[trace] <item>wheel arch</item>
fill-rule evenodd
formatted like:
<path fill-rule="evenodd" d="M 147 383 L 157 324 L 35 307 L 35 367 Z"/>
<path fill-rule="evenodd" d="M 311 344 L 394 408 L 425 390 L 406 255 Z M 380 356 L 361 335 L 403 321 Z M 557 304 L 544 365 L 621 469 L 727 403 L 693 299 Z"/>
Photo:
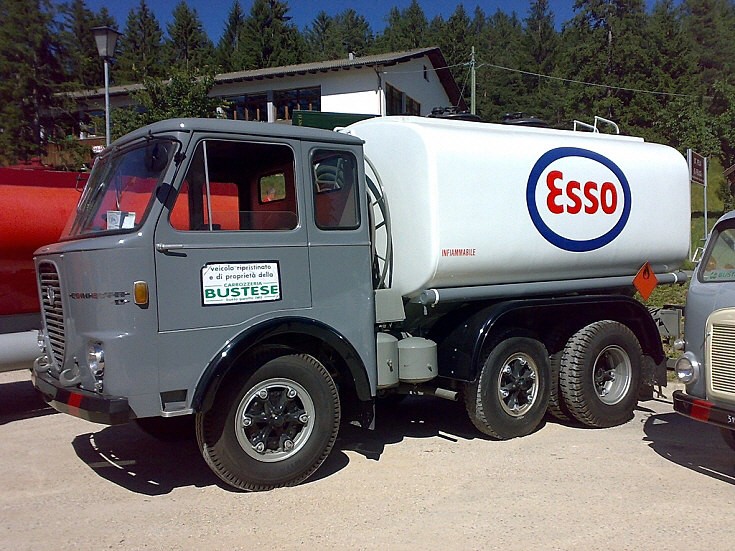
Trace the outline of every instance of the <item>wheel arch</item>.
<path fill-rule="evenodd" d="M 586 295 L 582 296 L 511 300 L 494 303 L 483 308 L 472 307 L 468 310 L 460 310 L 453 316 L 450 323 L 438 324 L 430 337 L 438 343 L 439 374 L 445 377 L 467 381 L 474 381 L 478 374 L 485 348 L 501 333 L 512 329 L 525 331 L 535 335 L 543 342 L 550 355 L 565 345 L 566 339 L 579 329 L 595 321 L 608 319 L 622 323 L 630 328 L 639 340 L 644 355 L 650 356 L 657 365 L 665 358 L 658 329 L 647 308 L 635 299 L 620 295 Z"/>
<path fill-rule="evenodd" d="M 372 412 L 372 391 L 365 364 L 352 344 L 336 329 L 316 320 L 296 317 L 288 317 L 270 320 L 249 328 L 226 343 L 210 362 L 197 383 L 192 401 L 193 411 L 204 411 L 210 408 L 218 389 L 229 377 L 243 369 L 255 369 L 257 365 L 241 366 L 241 361 L 249 355 L 256 354 L 259 365 L 276 357 L 295 353 L 308 354 L 320 361 L 331 374 L 338 386 L 344 415 L 369 423 L 363 416 Z"/>

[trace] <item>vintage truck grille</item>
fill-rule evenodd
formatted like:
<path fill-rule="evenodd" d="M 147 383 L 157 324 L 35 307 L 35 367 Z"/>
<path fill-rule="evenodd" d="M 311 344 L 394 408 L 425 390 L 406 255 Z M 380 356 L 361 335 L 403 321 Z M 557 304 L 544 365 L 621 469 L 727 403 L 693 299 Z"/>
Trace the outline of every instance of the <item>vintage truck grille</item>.
<path fill-rule="evenodd" d="M 735 326 L 721 323 L 714 323 L 712 326 L 711 349 L 711 363 L 709 372 L 711 379 L 711 386 L 714 391 L 723 393 L 732 394 L 735 399 Z"/>
<path fill-rule="evenodd" d="M 58 368 L 63 367 L 65 348 L 65 335 L 61 288 L 59 275 L 55 265 L 49 262 L 41 262 L 38 267 L 42 310 L 52 355 L 52 359 Z"/>

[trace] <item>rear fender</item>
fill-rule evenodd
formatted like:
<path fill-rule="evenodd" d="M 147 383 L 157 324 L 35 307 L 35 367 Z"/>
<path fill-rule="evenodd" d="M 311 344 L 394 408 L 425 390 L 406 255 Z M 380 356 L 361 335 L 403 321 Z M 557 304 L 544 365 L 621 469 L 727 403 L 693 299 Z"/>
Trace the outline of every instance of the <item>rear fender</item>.
<path fill-rule="evenodd" d="M 607 319 L 622 322 L 632 330 L 640 342 L 644 355 L 650 356 L 656 364 L 660 364 L 665 358 L 658 329 L 647 308 L 639 302 L 629 297 L 618 295 L 583 296 L 514 300 L 498 302 L 480 310 L 469 311 L 467 316 L 454 315 L 451 323 L 438 323 L 430 334 L 430 338 L 438 343 L 439 376 L 465 381 L 472 381 L 476 379 L 487 344 L 502 332 L 513 330 L 534 335 L 545 344 L 551 353 L 560 337 L 565 341 L 571 334 L 592 322 Z"/>

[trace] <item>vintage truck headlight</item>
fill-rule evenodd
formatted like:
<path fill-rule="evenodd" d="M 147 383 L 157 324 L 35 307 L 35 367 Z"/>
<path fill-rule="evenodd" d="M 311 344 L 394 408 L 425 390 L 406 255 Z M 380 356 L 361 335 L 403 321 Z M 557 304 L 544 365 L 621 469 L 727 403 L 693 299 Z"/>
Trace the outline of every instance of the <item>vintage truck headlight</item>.
<path fill-rule="evenodd" d="M 90 370 L 95 377 L 101 377 L 104 371 L 105 366 L 104 351 L 101 342 L 90 342 L 88 345 L 87 358 L 87 362 Z"/>
<path fill-rule="evenodd" d="M 700 364 L 692 352 L 685 352 L 676 362 L 675 367 L 676 377 L 682 382 L 687 384 L 692 383 L 697 381 L 700 375 Z"/>

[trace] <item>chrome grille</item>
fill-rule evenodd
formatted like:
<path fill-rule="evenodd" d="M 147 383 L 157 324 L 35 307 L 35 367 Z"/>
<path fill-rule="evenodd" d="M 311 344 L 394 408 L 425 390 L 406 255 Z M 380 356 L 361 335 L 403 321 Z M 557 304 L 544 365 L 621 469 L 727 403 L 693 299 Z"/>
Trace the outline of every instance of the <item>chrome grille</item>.
<path fill-rule="evenodd" d="M 724 324 L 720 323 L 713 323 L 712 327 L 711 348 L 711 360 L 710 373 L 712 389 L 717 392 L 733 394 L 735 398 L 735 325 Z"/>
<path fill-rule="evenodd" d="M 65 335 L 61 288 L 59 275 L 55 265 L 49 262 L 41 262 L 38 267 L 38 271 L 43 315 L 47 332 L 52 355 L 56 365 L 59 369 L 63 366 L 65 349 Z"/>

